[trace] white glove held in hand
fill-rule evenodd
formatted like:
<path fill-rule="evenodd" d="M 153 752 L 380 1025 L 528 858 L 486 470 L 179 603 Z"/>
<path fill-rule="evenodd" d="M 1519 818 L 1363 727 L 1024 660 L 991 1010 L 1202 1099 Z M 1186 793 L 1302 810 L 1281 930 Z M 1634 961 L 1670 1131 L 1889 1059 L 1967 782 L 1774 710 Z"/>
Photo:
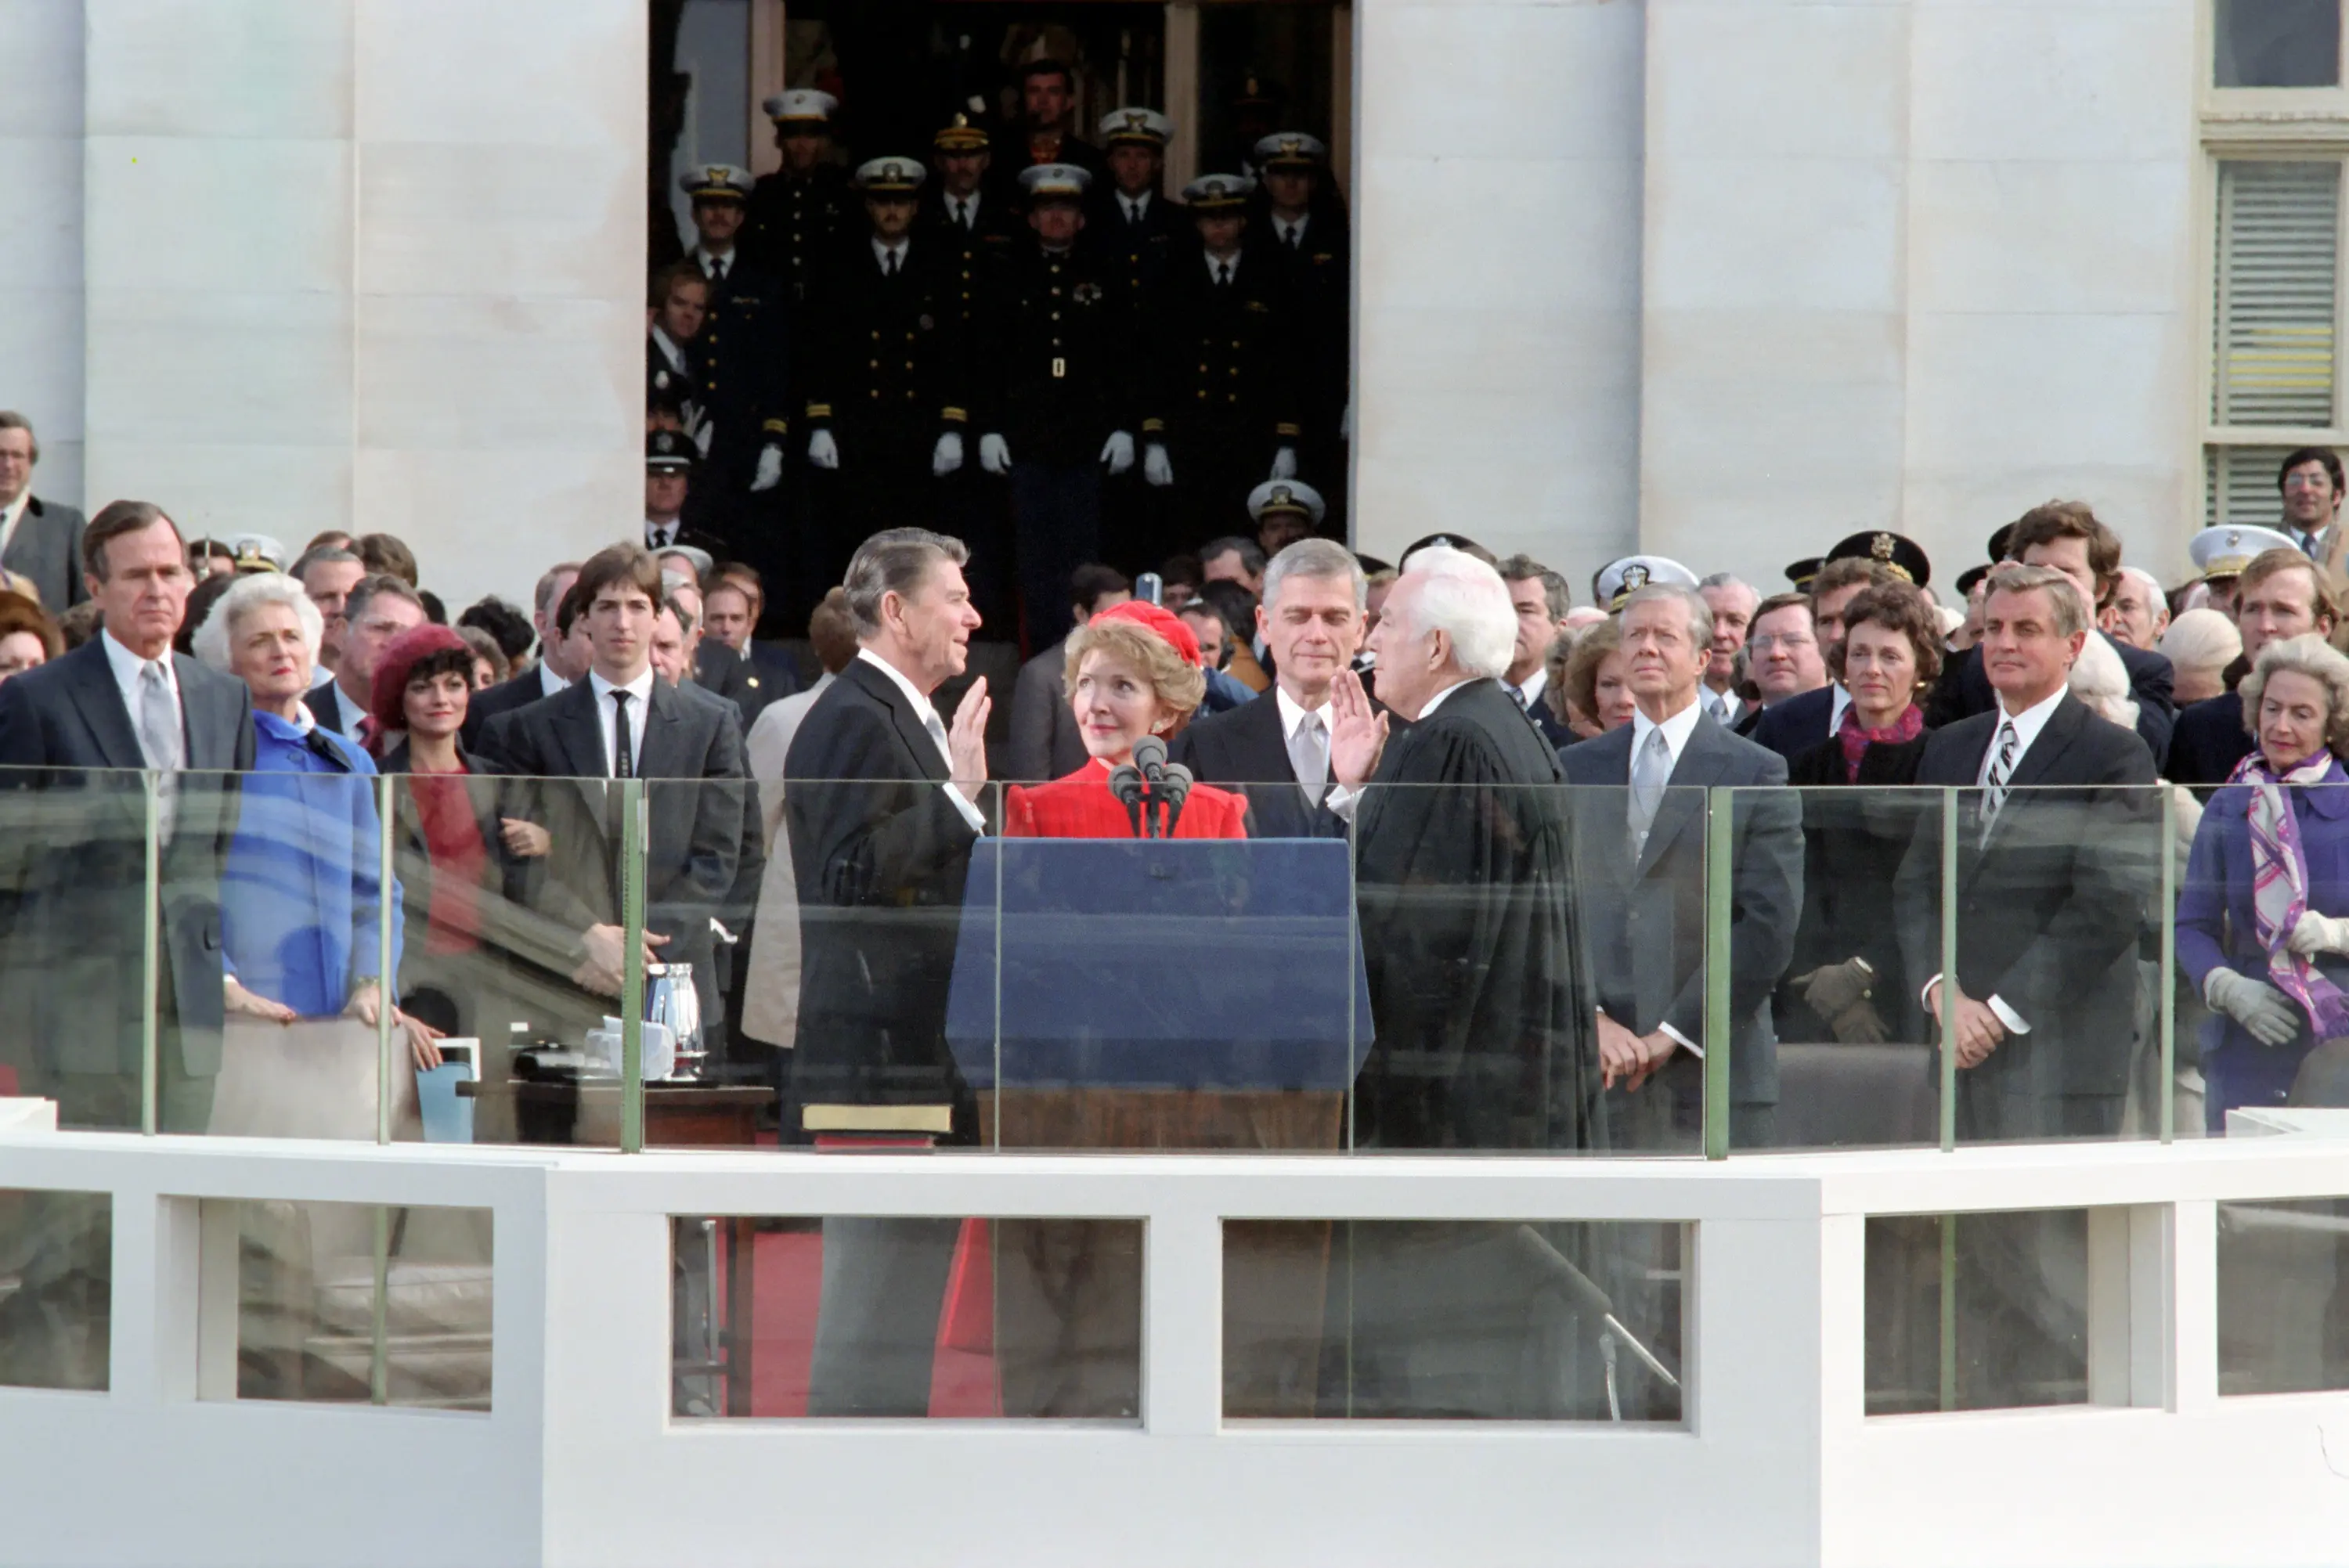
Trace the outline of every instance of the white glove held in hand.
<path fill-rule="evenodd" d="M 979 460 L 982 469 L 988 474 L 999 476 L 1008 472 L 1012 461 L 1006 438 L 999 434 L 986 434 L 981 436 L 979 445 Z"/>
<path fill-rule="evenodd" d="M 750 488 L 754 493 L 771 490 L 779 483 L 782 473 L 783 451 L 780 445 L 770 443 L 761 449 Z"/>
<path fill-rule="evenodd" d="M 1108 474 L 1112 477 L 1123 474 L 1132 469 L 1135 460 L 1135 442 L 1130 432 L 1114 431 L 1108 437 L 1098 460 L 1106 465 Z"/>
<path fill-rule="evenodd" d="M 2292 954 L 2307 958 L 2318 953 L 2349 954 L 2349 918 L 2328 917 L 2311 911 L 2303 913 L 2288 938 L 2287 945 Z"/>
<path fill-rule="evenodd" d="M 2284 994 L 2273 986 L 2223 967 L 2212 970 L 2204 984 L 2205 1001 L 2215 1010 L 2238 1021 L 2257 1041 L 2271 1047 L 2285 1044 L 2298 1035 L 2301 1020 L 2300 1011 Z"/>
<path fill-rule="evenodd" d="M 1296 452 L 1294 447 L 1284 445 L 1277 449 L 1268 478 L 1274 480 L 1289 480 L 1295 478 L 1298 470 Z"/>
<path fill-rule="evenodd" d="M 1145 446 L 1143 457 L 1143 472 L 1146 482 L 1154 487 L 1163 488 L 1174 483 L 1174 474 L 1169 456 L 1164 443 L 1151 442 Z"/>
<path fill-rule="evenodd" d="M 963 443 L 959 434 L 950 431 L 940 436 L 934 449 L 933 462 L 933 477 L 944 477 L 956 471 L 962 466 L 964 459 Z"/>
<path fill-rule="evenodd" d="M 840 457 L 834 438 L 828 429 L 818 429 L 810 435 L 806 455 L 812 466 L 820 469 L 835 470 L 839 468 Z"/>

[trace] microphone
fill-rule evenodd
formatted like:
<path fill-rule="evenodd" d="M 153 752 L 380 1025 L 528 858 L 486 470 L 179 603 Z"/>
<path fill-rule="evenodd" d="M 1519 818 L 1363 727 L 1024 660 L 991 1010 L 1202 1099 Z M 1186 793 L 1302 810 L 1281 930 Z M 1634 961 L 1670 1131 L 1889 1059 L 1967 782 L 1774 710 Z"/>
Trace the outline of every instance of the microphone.
<path fill-rule="evenodd" d="M 1140 771 L 1143 778 L 1153 783 L 1158 783 L 1164 778 L 1167 764 L 1167 751 L 1164 740 L 1154 735 L 1145 735 L 1135 742 L 1133 750 L 1133 763 Z"/>
<path fill-rule="evenodd" d="M 1145 786 L 1141 773 L 1133 764 L 1121 764 L 1110 772 L 1108 785 L 1112 796 L 1124 805 L 1133 835 L 1138 838 L 1143 836 L 1141 809 Z"/>
<path fill-rule="evenodd" d="M 1182 810 L 1195 781 L 1193 773 L 1187 767 L 1178 764 L 1167 764 L 1158 785 L 1158 796 L 1165 804 L 1166 813 L 1164 836 L 1171 839 L 1174 836 Z"/>

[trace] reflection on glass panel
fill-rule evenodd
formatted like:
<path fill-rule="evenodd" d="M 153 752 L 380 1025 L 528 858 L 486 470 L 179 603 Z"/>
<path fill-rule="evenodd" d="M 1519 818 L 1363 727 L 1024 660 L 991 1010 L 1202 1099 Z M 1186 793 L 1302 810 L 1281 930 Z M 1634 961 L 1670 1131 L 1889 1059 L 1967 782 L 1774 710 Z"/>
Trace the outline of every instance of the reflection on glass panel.
<path fill-rule="evenodd" d="M 1139 1221 L 918 1218 L 676 1218 L 672 1227 L 673 1415 L 714 1416 L 1139 1420 L 1143 1222 Z"/>
<path fill-rule="evenodd" d="M 2349 1199 L 2310 1199 L 2218 1204 L 2219 1387 L 2225 1396 L 2349 1388 Z"/>
<path fill-rule="evenodd" d="M 1901 871 L 1927 820 L 1942 809 L 1940 792 L 1916 789 L 1826 786 L 1790 792 L 1801 820 L 1801 903 L 1787 964 L 1769 1002 L 1779 1072 L 1778 1142 L 1788 1147 L 1930 1145 L 1938 1141 L 1938 1029 L 1920 1000 L 1920 982 L 1938 967 L 1940 923 L 1938 897 L 1917 913 L 1906 943 L 1896 899 Z M 1911 945 L 1930 969 L 1912 977 Z M 1742 812 L 1754 791 L 1738 796 Z"/>
<path fill-rule="evenodd" d="M 356 1403 L 481 1411 L 490 1408 L 492 1316 L 492 1225 L 489 1210 L 207 1199 L 200 1207 L 203 1241 L 198 1387 L 203 1398 Z"/>
<path fill-rule="evenodd" d="M 2220 88 L 2300 88 L 2333 86 L 2340 80 L 2341 0 L 2214 0 L 2214 85 Z"/>
<path fill-rule="evenodd" d="M 156 1095 L 156 1123 L 162 1131 L 202 1131 L 208 1119 L 221 1051 L 222 989 L 217 919 L 222 830 L 220 789 L 196 785 L 157 800 L 175 829 L 160 869 L 164 894 L 161 955 L 170 974 L 150 995 L 146 986 L 149 797 L 145 777 L 135 771 L 0 769 L 0 984 L 8 988 L 4 1066 L 14 1070 L 18 1092 L 56 1099 L 61 1128 L 136 1130 L 142 1127 L 145 1029 L 153 1016 L 162 1072 Z"/>
<path fill-rule="evenodd" d="M 0 1386 L 104 1391 L 109 1385 L 111 1250 L 111 1204 L 107 1193 L 46 1191 L 0 1190 Z"/>
<path fill-rule="evenodd" d="M 1866 1401 L 1870 1415 L 2083 1404 L 2089 1399 L 2088 1210 L 2075 1209 L 1933 1216 L 1871 1216 L 1866 1225 Z"/>
<path fill-rule="evenodd" d="M 1682 1286 L 1690 1229 L 1674 1223 L 1228 1221 L 1225 1227 L 1225 1414 L 1231 1418 L 1682 1421 Z"/>

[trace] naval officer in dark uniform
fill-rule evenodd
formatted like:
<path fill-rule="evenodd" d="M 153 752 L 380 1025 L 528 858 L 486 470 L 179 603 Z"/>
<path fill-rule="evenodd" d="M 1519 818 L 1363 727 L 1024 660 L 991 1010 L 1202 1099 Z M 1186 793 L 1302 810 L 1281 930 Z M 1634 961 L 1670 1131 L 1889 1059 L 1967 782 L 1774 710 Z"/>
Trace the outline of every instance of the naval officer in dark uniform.
<path fill-rule="evenodd" d="M 773 123 L 781 162 L 777 170 L 759 178 L 751 193 L 745 244 L 755 262 L 782 280 L 794 304 L 805 302 L 832 245 L 854 227 L 849 218 L 853 199 L 840 167 L 830 161 L 831 117 L 839 105 L 831 95 L 812 89 L 794 89 L 767 98 L 762 106 Z"/>

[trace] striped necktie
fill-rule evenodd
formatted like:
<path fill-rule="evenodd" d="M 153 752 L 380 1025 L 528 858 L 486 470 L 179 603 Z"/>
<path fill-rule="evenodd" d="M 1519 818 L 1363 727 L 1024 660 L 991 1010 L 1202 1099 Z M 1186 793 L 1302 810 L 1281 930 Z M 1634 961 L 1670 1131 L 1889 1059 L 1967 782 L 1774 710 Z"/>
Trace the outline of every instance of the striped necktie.
<path fill-rule="evenodd" d="M 1985 779 L 1982 805 L 1982 838 L 1985 843 L 2005 800 L 2020 740 L 2012 719 L 2003 720 L 1997 739 L 1995 756 Z"/>

